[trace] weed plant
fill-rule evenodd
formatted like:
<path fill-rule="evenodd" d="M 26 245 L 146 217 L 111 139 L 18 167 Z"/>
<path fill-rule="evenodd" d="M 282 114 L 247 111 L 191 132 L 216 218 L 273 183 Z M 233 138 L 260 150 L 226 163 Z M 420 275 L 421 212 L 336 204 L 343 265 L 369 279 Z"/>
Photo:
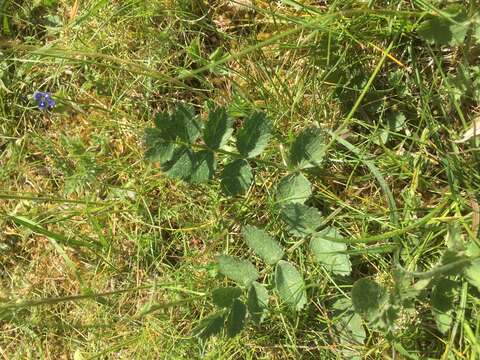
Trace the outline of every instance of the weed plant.
<path fill-rule="evenodd" d="M 311 359 L 477 359 L 480 355 L 480 277 L 479 204 L 480 167 L 477 111 L 480 98 L 480 15 L 477 1 L 264 1 L 149 1 L 3 0 L 0 5 L 0 352 L 7 359 L 112 358 Z"/>

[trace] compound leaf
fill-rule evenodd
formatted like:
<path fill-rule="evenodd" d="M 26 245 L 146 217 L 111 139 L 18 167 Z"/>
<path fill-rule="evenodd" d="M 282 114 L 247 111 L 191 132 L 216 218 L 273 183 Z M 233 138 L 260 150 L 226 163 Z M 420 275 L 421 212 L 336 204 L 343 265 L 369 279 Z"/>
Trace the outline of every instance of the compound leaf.
<path fill-rule="evenodd" d="M 248 286 L 260 276 L 252 263 L 247 260 L 241 259 L 234 257 L 226 255 L 220 255 L 218 258 L 219 268 L 221 273 L 237 283 L 242 286 Z"/>
<path fill-rule="evenodd" d="M 292 235 L 303 237 L 314 233 L 318 227 L 322 225 L 323 219 L 320 212 L 315 208 L 296 203 L 289 203 L 282 208 L 281 215 L 282 220 L 287 224 L 288 230 Z"/>
<path fill-rule="evenodd" d="M 311 237 L 310 248 L 316 260 L 330 272 L 337 275 L 346 276 L 350 274 L 352 269 L 350 260 L 348 255 L 340 252 L 347 250 L 347 244 L 330 240 L 331 239 L 336 239 L 341 240 L 342 238 L 337 229 L 329 227 Z"/>
<path fill-rule="evenodd" d="M 242 234 L 248 246 L 260 257 L 269 264 L 274 264 L 278 262 L 284 255 L 284 251 L 277 241 L 272 238 L 268 233 L 254 226 L 247 225 L 243 227 Z"/>
<path fill-rule="evenodd" d="M 262 153 L 271 137 L 271 126 L 264 113 L 260 112 L 254 112 L 246 119 L 243 126 L 238 133 L 236 143 L 238 151 L 246 158 L 252 158 Z"/>
<path fill-rule="evenodd" d="M 277 291 L 281 299 L 287 304 L 298 311 L 302 309 L 307 304 L 307 299 L 304 281 L 301 275 L 295 267 L 288 262 L 281 259 L 276 265 L 275 278 L 275 283 Z"/>
<path fill-rule="evenodd" d="M 221 187 L 226 195 L 233 196 L 245 193 L 249 188 L 253 180 L 253 176 L 250 165 L 246 160 L 242 159 L 238 159 L 226 165 L 222 173 L 221 178 Z"/>

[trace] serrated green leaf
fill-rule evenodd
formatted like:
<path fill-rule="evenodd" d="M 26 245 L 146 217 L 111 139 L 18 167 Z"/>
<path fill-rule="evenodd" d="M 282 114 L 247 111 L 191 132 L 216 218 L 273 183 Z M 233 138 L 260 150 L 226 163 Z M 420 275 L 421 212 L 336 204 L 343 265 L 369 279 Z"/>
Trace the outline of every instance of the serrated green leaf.
<path fill-rule="evenodd" d="M 282 179 L 279 183 L 277 187 L 275 196 L 277 203 L 283 204 L 288 203 L 299 203 L 303 204 L 312 194 L 312 187 L 310 182 L 302 173 L 297 173 L 288 175 Z"/>
<path fill-rule="evenodd" d="M 374 281 L 369 278 L 363 278 L 356 281 L 353 285 L 351 295 L 352 303 L 356 313 L 369 320 L 372 321 L 381 313 L 384 306 L 388 300 L 388 294 L 386 289 Z"/>
<path fill-rule="evenodd" d="M 250 165 L 247 161 L 242 159 L 238 159 L 226 165 L 222 173 L 221 178 L 221 187 L 223 191 L 226 195 L 233 196 L 242 194 L 246 192 L 249 188 L 253 180 L 253 176 Z"/>
<path fill-rule="evenodd" d="M 244 328 L 247 309 L 246 305 L 238 299 L 234 299 L 229 315 L 227 319 L 226 325 L 227 337 L 233 337 L 240 333 L 243 328 Z"/>
<path fill-rule="evenodd" d="M 155 120 L 156 129 L 160 135 L 161 138 L 165 141 L 169 141 L 174 142 L 177 136 L 175 125 L 174 121 L 172 119 L 172 115 L 166 112 L 162 112 L 157 114 Z"/>
<path fill-rule="evenodd" d="M 145 131 L 145 143 L 147 148 L 145 156 L 147 159 L 153 162 L 159 162 L 163 163 L 169 160 L 173 154 L 174 144 L 170 142 L 165 141 L 160 130 L 156 128 L 146 128 Z"/>
<path fill-rule="evenodd" d="M 438 328 L 444 335 L 450 328 L 453 318 L 454 305 L 457 297 L 458 283 L 447 278 L 440 278 L 435 284 L 432 289 L 431 302 L 433 315 Z"/>
<path fill-rule="evenodd" d="M 158 162 L 161 164 L 168 162 L 172 158 L 174 150 L 174 144 L 170 143 L 166 143 L 158 142 L 155 146 L 148 148 L 145 153 L 145 157 L 147 161 L 154 162 Z"/>
<path fill-rule="evenodd" d="M 326 270 L 334 274 L 342 276 L 348 276 L 351 272 L 351 263 L 347 254 L 339 253 L 346 250 L 347 248 L 346 244 L 329 240 L 330 239 L 336 239 L 340 240 L 343 238 L 339 233 L 337 229 L 329 227 L 314 235 L 313 236 L 310 243 L 310 248 L 315 257 L 316 260 L 326 268 Z"/>
<path fill-rule="evenodd" d="M 227 142 L 231 136 L 233 131 L 232 124 L 233 126 L 233 121 L 228 115 L 225 108 L 211 108 L 209 114 L 209 118 L 205 126 L 204 134 L 203 136 L 205 144 L 210 148 L 214 150 L 217 150 L 223 147 Z"/>
<path fill-rule="evenodd" d="M 460 273 L 469 266 L 468 257 L 461 253 L 460 254 L 457 250 L 453 251 L 448 249 L 443 252 L 440 263 L 437 267 L 444 267 L 441 274 L 446 275 L 456 275 Z M 447 269 L 445 267 L 449 267 Z"/>
<path fill-rule="evenodd" d="M 207 150 L 203 150 L 193 154 L 193 168 L 190 180 L 193 183 L 199 183 L 206 182 L 212 179 L 215 172 L 216 166 L 216 161 L 213 152 Z"/>
<path fill-rule="evenodd" d="M 287 304 L 298 311 L 302 309 L 307 303 L 307 299 L 304 282 L 303 278 L 296 268 L 288 262 L 281 259 L 276 265 L 275 276 L 275 283 L 277 291 L 281 299 Z"/>
<path fill-rule="evenodd" d="M 146 146 L 149 147 L 153 146 L 159 141 L 164 141 L 164 139 L 160 130 L 156 128 L 147 128 L 144 133 L 144 137 Z"/>
<path fill-rule="evenodd" d="M 258 324 L 262 322 L 266 314 L 268 306 L 268 302 L 269 298 L 267 289 L 261 284 L 255 281 L 251 285 L 248 292 L 248 310 L 251 316 L 253 321 Z"/>
<path fill-rule="evenodd" d="M 168 176 L 172 178 L 176 178 L 186 180 L 192 175 L 194 163 L 194 159 L 193 152 L 188 148 L 184 146 L 180 146 L 175 150 L 171 159 L 163 165 L 163 169 Z"/>
<path fill-rule="evenodd" d="M 299 135 L 291 146 L 290 155 L 290 160 L 293 165 L 299 169 L 303 169 L 321 166 L 324 155 L 324 138 L 319 128 L 309 128 L 300 133 Z"/>
<path fill-rule="evenodd" d="M 181 104 L 179 104 L 173 113 L 169 114 L 164 112 L 157 114 L 155 121 L 156 127 L 160 131 L 162 138 L 166 141 L 176 141 L 177 139 L 189 143 L 194 143 L 196 139 L 200 136 L 201 130 L 200 123 L 192 107 Z"/>
<path fill-rule="evenodd" d="M 218 258 L 219 268 L 221 273 L 237 283 L 242 286 L 248 286 L 260 276 L 252 263 L 247 260 L 241 259 L 234 257 L 226 255 L 220 255 Z"/>
<path fill-rule="evenodd" d="M 212 300 L 215 305 L 219 307 L 228 307 L 233 304 L 233 300 L 241 296 L 242 292 L 241 288 L 235 287 L 224 287 L 222 288 L 217 288 L 212 291 Z"/>
<path fill-rule="evenodd" d="M 452 5 L 443 10 L 443 14 L 432 16 L 434 15 L 427 16 L 426 20 L 422 23 L 418 29 L 418 33 L 422 38 L 430 43 L 438 45 L 449 45 L 453 46 L 462 44 L 464 42 L 470 23 L 465 10 L 463 6 Z M 444 15 L 451 16 L 448 18 Z"/>
<path fill-rule="evenodd" d="M 180 104 L 176 109 L 172 116 L 174 123 L 176 134 L 183 142 L 193 143 L 197 140 L 201 133 L 201 126 L 195 113 L 192 107 Z"/>
<path fill-rule="evenodd" d="M 192 332 L 193 336 L 199 337 L 205 340 L 210 337 L 216 335 L 222 331 L 225 321 L 225 316 L 223 312 L 218 312 L 207 317 L 201 320 L 199 324 L 194 328 Z"/>
<path fill-rule="evenodd" d="M 256 156 L 263 152 L 267 145 L 271 137 L 271 126 L 264 113 L 260 112 L 253 112 L 245 121 L 242 128 L 239 130 L 236 143 L 238 151 L 244 156 L 248 158 L 251 158 Z"/>
<path fill-rule="evenodd" d="M 267 233 L 263 230 L 251 225 L 245 225 L 242 230 L 242 234 L 248 246 L 260 257 L 269 264 L 274 264 L 278 262 L 284 255 L 284 251 L 280 245 Z"/>
<path fill-rule="evenodd" d="M 302 237 L 314 233 L 318 227 L 322 226 L 323 219 L 320 212 L 315 208 L 296 203 L 291 203 L 284 206 L 281 212 L 281 219 L 287 224 L 289 232 L 293 235 Z"/>
<path fill-rule="evenodd" d="M 172 158 L 174 150 L 174 143 L 170 142 L 166 142 L 162 137 L 160 130 L 154 128 L 150 128 L 145 130 L 145 141 L 147 148 L 145 154 L 145 158 L 149 161 L 154 162 L 158 162 L 161 164 L 168 162 Z"/>
<path fill-rule="evenodd" d="M 363 344 L 366 336 L 363 326 L 363 322 L 360 316 L 354 312 L 353 306 L 351 300 L 343 298 L 336 301 L 332 306 L 334 313 L 334 321 L 335 327 L 338 332 L 341 342 L 349 344 L 353 343 L 359 344 Z"/>

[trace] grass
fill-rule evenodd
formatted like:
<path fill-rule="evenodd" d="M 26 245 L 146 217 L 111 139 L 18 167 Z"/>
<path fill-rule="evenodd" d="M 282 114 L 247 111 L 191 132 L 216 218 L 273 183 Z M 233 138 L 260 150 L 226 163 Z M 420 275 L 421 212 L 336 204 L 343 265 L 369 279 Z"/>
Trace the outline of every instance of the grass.
<path fill-rule="evenodd" d="M 330 304 L 341 295 L 350 296 L 352 281 L 370 275 L 383 284 L 394 283 L 393 261 L 400 261 L 408 272 L 424 272 L 434 268 L 454 236 L 465 242 L 478 240 L 478 195 L 480 180 L 478 142 L 455 144 L 476 116 L 479 98 L 454 81 L 460 66 L 478 66 L 478 46 L 472 41 L 460 46 L 435 46 L 421 39 L 415 27 L 438 2 L 333 1 L 329 6 L 316 2 L 255 2 L 254 12 L 226 1 L 207 3 L 199 1 L 8 1 L 0 3 L 2 22 L 0 47 L 0 300 L 2 307 L 0 354 L 4 359 L 187 358 L 230 359 L 339 358 L 344 346 L 338 340 Z M 315 188 L 311 201 L 349 240 L 353 271 L 350 279 L 335 278 L 312 260 L 304 243 L 286 234 L 271 201 L 274 184 L 286 173 L 282 166 L 259 166 L 254 185 L 244 197 L 232 199 L 221 195 L 218 182 L 195 186 L 169 179 L 157 167 L 144 161 L 143 132 L 158 111 L 172 110 L 179 101 L 193 105 L 203 117 L 206 99 L 225 106 L 238 118 L 255 109 L 266 111 L 275 128 L 274 139 L 263 159 L 266 164 L 283 164 L 289 145 L 301 130 L 311 125 L 324 128 L 328 147 L 324 166 L 307 174 Z M 270 313 L 263 325 L 253 326 L 234 339 L 216 337 L 203 344 L 190 335 L 193 327 L 213 310 L 210 290 L 230 283 L 218 274 L 214 256 L 223 253 L 256 259 L 241 241 L 240 228 L 245 223 L 261 224 L 287 247 L 287 258 L 302 271 L 309 287 L 309 305 L 297 315 L 285 310 L 277 298 L 272 298 Z M 414 310 L 401 312 L 394 341 L 370 330 L 364 345 L 354 347 L 363 358 L 448 359 L 476 359 L 480 353 L 479 299 L 472 286 L 464 282 L 454 309 L 452 329 L 444 335 L 437 330 L 427 296 L 416 301 Z M 36 90 L 51 91 L 59 104 L 53 112 L 39 112 L 30 99 Z M 464 5 L 469 12 L 479 11 L 473 0 Z"/>

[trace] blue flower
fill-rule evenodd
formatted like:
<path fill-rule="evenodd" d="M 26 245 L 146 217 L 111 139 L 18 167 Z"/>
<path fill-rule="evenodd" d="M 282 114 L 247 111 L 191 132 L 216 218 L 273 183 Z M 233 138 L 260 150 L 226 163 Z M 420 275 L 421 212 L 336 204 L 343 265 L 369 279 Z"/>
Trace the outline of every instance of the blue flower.
<path fill-rule="evenodd" d="M 56 103 L 51 96 L 51 94 L 47 92 L 35 92 L 34 97 L 34 99 L 37 103 L 39 109 L 43 111 L 47 109 L 51 110 L 55 107 Z"/>

